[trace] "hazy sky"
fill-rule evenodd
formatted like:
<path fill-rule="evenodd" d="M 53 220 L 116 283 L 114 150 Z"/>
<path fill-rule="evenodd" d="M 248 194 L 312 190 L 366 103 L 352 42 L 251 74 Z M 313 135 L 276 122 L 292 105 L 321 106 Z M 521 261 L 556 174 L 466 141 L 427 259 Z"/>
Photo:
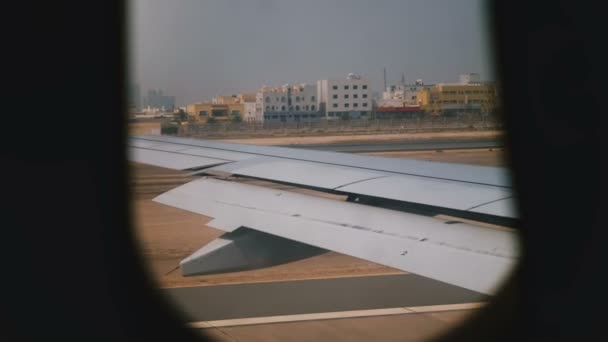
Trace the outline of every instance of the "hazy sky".
<path fill-rule="evenodd" d="M 300 82 L 313 83 L 319 79 L 344 78 L 350 72 L 355 72 L 370 80 L 374 91 L 382 91 L 384 66 L 387 70 L 388 84 L 399 82 L 403 71 L 407 82 L 422 78 L 426 83 L 456 82 L 460 73 L 479 72 L 483 80 L 493 80 L 489 51 L 489 39 L 483 0 L 217 0 L 131 0 L 130 31 L 131 65 L 132 80 L 140 84 L 143 96 L 148 88 L 160 88 L 170 95 L 175 95 L 179 105 L 205 100 L 218 95 L 229 95 L 240 92 L 255 92 L 264 84 L 269 86 Z"/>

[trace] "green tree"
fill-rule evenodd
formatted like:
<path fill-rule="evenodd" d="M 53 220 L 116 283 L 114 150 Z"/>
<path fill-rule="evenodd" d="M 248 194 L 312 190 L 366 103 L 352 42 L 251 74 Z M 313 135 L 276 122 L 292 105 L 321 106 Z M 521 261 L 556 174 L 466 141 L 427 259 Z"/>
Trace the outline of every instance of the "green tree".
<path fill-rule="evenodd" d="M 173 117 L 174 121 L 181 122 L 188 121 L 188 113 L 187 113 L 182 109 L 180 108 L 177 112 L 173 114 Z"/>
<path fill-rule="evenodd" d="M 177 120 L 180 122 L 187 121 L 188 119 L 188 115 L 184 110 L 180 109 L 176 115 Z"/>
<path fill-rule="evenodd" d="M 161 126 L 161 134 L 164 135 L 174 135 L 178 134 L 179 130 L 179 129 L 177 126 L 173 125 L 165 125 Z"/>

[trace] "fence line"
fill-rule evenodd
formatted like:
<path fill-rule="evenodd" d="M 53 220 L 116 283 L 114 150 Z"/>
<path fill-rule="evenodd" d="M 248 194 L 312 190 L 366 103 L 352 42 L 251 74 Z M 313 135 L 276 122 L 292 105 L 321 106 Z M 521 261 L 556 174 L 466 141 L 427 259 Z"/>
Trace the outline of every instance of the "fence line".
<path fill-rule="evenodd" d="M 307 122 L 279 122 L 249 123 L 221 122 L 210 124 L 202 124 L 192 123 L 180 126 L 175 132 L 178 136 L 195 137 L 257 136 L 304 135 L 335 135 L 358 134 L 424 132 L 451 131 L 484 130 L 501 130 L 503 126 L 502 121 L 492 118 L 456 118 L 442 117 L 440 118 L 417 118 L 361 120 L 323 120 Z"/>

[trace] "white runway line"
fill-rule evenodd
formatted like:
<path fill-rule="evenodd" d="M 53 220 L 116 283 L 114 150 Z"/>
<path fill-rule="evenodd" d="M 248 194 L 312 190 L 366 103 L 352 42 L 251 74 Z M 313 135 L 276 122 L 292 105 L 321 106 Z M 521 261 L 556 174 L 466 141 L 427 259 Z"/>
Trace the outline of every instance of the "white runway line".
<path fill-rule="evenodd" d="M 192 322 L 187 324 L 189 327 L 198 329 L 237 326 L 263 324 L 292 322 L 318 320 L 365 317 L 407 314 L 460 310 L 475 309 L 482 307 L 486 303 L 482 302 L 476 303 L 471 303 L 425 306 L 362 310 L 320 313 L 257 317 L 208 321 Z"/>

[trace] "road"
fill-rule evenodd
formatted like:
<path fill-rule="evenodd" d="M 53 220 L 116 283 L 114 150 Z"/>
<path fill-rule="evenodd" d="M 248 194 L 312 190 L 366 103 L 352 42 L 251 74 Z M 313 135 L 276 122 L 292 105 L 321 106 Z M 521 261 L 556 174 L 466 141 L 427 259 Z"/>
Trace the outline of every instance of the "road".
<path fill-rule="evenodd" d="M 429 150 L 440 150 L 471 149 L 500 148 L 504 146 L 504 142 L 491 139 L 483 140 L 455 140 L 433 141 L 419 141 L 364 143 L 332 144 L 310 144 L 282 145 L 282 147 L 300 148 L 307 149 L 342 152 L 358 153 L 369 152 L 404 151 Z"/>
<path fill-rule="evenodd" d="M 486 301 L 487 297 L 471 291 L 411 274 L 400 274 L 396 275 L 368 276 L 258 283 L 172 288 L 165 288 L 161 290 L 175 301 L 178 306 L 185 311 L 192 322 L 243 318 L 328 312 L 436 305 L 455 304 Z"/>

